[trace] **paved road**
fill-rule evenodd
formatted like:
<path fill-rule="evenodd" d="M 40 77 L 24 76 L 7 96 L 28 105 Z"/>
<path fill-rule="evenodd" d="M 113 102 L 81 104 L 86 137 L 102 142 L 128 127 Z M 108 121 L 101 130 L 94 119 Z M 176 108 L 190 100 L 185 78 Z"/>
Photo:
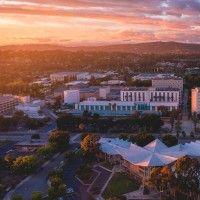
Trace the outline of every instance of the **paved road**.
<path fill-rule="evenodd" d="M 4 157 L 6 154 L 6 152 L 12 149 L 13 149 L 15 142 L 6 142 L 6 144 L 2 145 L 0 148 L 0 157 Z"/>
<path fill-rule="evenodd" d="M 46 178 L 47 178 L 48 173 L 54 169 L 55 167 L 59 166 L 60 162 L 64 160 L 64 154 L 59 155 L 59 156 L 47 163 L 45 163 L 40 171 L 28 177 L 24 180 L 13 190 L 8 193 L 4 198 L 4 200 L 10 200 L 10 197 L 14 194 L 18 194 L 22 195 L 25 200 L 29 200 L 32 192 L 35 191 L 41 191 L 42 193 L 46 193 L 48 189 L 47 182 Z M 70 144 L 69 150 L 73 150 L 78 146 L 75 144 L 71 145 Z"/>

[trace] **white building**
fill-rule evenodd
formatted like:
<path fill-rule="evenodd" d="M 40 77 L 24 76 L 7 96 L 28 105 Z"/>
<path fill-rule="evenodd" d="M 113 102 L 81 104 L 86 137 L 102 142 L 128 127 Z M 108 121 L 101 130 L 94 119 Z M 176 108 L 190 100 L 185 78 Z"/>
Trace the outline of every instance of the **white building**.
<path fill-rule="evenodd" d="M 143 147 L 137 145 L 127 141 L 121 140 L 117 138 L 101 138 L 99 141 L 101 151 L 105 154 L 109 161 L 115 163 L 115 162 L 120 163 L 121 166 L 125 171 L 142 178 L 145 176 L 147 176 L 153 167 L 172 166 L 175 161 L 182 157 L 187 156 L 199 158 L 200 156 L 200 141 L 199 141 L 175 145 L 177 146 L 168 147 L 158 139 L 155 140 Z"/>
<path fill-rule="evenodd" d="M 168 88 L 161 88 L 163 89 L 157 88 L 131 88 L 133 89 L 122 90 L 121 93 L 121 100 L 119 101 L 101 101 L 103 100 L 97 101 L 83 101 L 75 105 L 75 109 L 78 111 L 82 112 L 85 110 L 87 110 L 93 113 L 97 113 L 104 116 L 124 116 L 133 114 L 136 111 L 149 112 L 153 112 L 162 111 L 163 109 L 168 110 L 178 109 L 179 108 L 180 100 L 179 102 L 180 96 L 180 90 L 176 89 Z"/>
<path fill-rule="evenodd" d="M 110 93 L 110 88 L 108 85 L 107 87 L 103 87 L 99 88 L 99 97 L 103 99 L 106 99 L 108 94 Z"/>
<path fill-rule="evenodd" d="M 78 81 L 83 80 L 90 80 L 91 78 L 91 74 L 90 76 L 89 72 L 81 72 L 76 75 Z"/>
<path fill-rule="evenodd" d="M 155 88 L 151 87 L 149 88 L 134 88 L 126 90 L 122 90 L 121 93 L 121 101 L 130 102 L 132 102 L 138 104 L 148 105 L 150 106 L 150 110 L 154 111 L 158 111 L 162 108 L 164 107 L 167 111 L 168 110 L 178 109 L 180 101 L 180 90 L 176 88 Z"/>
<path fill-rule="evenodd" d="M 101 85 L 121 85 L 125 84 L 125 81 L 121 80 L 107 80 L 109 81 L 105 81 L 101 82 Z"/>
<path fill-rule="evenodd" d="M 143 73 L 139 74 L 135 76 L 132 77 L 133 80 L 139 80 L 143 81 L 147 80 L 151 80 L 155 78 L 163 78 L 161 79 L 168 77 L 168 78 L 171 77 L 171 78 L 174 77 L 174 74 L 166 74 L 152 73 Z"/>
<path fill-rule="evenodd" d="M 64 91 L 64 103 L 67 104 L 76 104 L 80 102 L 80 94 L 79 90 L 68 90 Z"/>
<path fill-rule="evenodd" d="M 50 78 L 52 82 L 54 82 L 59 81 L 57 82 L 69 81 L 75 79 L 76 79 L 76 74 L 78 73 L 74 72 L 58 72 L 60 73 L 55 73 L 50 75 Z"/>
<path fill-rule="evenodd" d="M 22 103 L 16 106 L 15 108 L 16 110 L 24 112 L 27 116 L 28 114 L 28 117 L 32 118 L 39 119 L 45 118 L 45 116 L 40 113 L 41 109 L 41 108 L 44 104 L 44 101 L 38 100 L 34 101 L 33 101 L 29 103 Z"/>
<path fill-rule="evenodd" d="M 177 88 L 182 91 L 183 91 L 183 79 L 178 77 L 165 77 L 159 78 L 161 77 L 155 77 L 157 78 L 153 78 L 152 81 L 152 87 L 163 88 L 169 88 L 169 87 L 173 88 Z"/>
<path fill-rule="evenodd" d="M 195 113 L 200 113 L 200 87 L 198 87 L 193 89 L 192 88 L 191 95 L 191 111 L 192 113 L 197 112 Z"/>

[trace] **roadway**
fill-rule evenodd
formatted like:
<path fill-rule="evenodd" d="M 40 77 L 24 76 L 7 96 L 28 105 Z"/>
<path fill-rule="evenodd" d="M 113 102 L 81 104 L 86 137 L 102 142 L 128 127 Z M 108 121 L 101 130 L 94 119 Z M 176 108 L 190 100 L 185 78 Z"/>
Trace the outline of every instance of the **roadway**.
<path fill-rule="evenodd" d="M 29 176 L 20 183 L 12 190 L 8 193 L 6 195 L 3 200 L 10 200 L 13 194 L 17 194 L 22 195 L 23 199 L 30 200 L 32 192 L 35 191 L 40 191 L 44 194 L 46 194 L 48 190 L 47 179 L 48 173 L 60 165 L 61 161 L 65 160 L 64 159 L 64 153 L 59 155 L 58 155 L 49 161 L 44 164 L 36 173 L 30 176 Z M 69 146 L 69 150 L 74 150 L 77 148 L 77 144 L 73 144 Z"/>

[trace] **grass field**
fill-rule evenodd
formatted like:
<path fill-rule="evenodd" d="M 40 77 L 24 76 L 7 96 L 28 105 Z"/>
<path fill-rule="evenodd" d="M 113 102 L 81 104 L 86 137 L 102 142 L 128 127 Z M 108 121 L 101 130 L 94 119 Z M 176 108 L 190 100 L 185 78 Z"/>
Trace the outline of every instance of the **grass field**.
<path fill-rule="evenodd" d="M 116 173 L 110 181 L 103 195 L 104 198 L 106 199 L 111 197 L 120 196 L 123 194 L 134 191 L 138 189 L 139 189 L 139 184 L 137 180 L 135 180 L 131 177 L 123 173 Z"/>

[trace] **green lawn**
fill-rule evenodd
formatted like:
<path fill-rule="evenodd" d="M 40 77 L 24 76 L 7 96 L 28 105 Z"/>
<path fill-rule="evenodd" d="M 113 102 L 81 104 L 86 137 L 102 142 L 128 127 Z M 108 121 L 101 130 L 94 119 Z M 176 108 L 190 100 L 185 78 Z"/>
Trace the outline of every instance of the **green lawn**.
<path fill-rule="evenodd" d="M 105 191 L 104 192 L 103 197 L 106 199 L 110 197 L 121 196 L 123 194 L 134 191 L 138 189 L 139 189 L 139 184 L 137 180 L 135 180 L 131 177 L 123 173 L 116 173 L 111 180 L 108 185 Z"/>

